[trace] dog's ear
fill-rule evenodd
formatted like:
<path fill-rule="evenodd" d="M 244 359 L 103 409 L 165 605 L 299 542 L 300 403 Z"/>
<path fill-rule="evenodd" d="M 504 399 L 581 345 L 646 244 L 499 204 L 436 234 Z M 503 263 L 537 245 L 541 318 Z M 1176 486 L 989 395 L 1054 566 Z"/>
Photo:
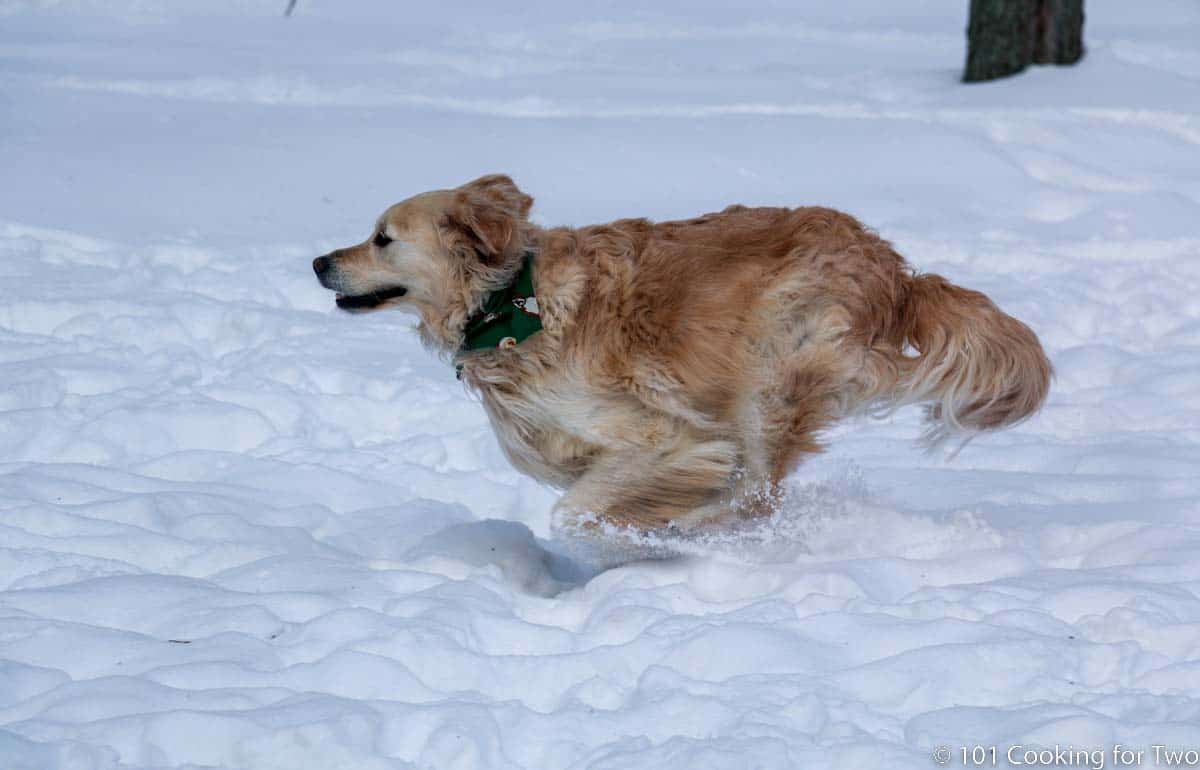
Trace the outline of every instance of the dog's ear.
<path fill-rule="evenodd" d="M 515 247 L 514 238 L 521 222 L 527 219 L 534 199 L 519 190 L 508 176 L 496 174 L 482 177 L 457 188 L 448 214 L 449 224 L 467 236 L 481 260 L 488 264 L 499 263 Z"/>

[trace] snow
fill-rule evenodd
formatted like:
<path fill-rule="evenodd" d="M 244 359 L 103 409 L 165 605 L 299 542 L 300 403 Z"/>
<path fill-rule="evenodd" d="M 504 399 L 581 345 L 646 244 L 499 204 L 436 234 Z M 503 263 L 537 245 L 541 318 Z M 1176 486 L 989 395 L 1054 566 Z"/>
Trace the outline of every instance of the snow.
<path fill-rule="evenodd" d="M 0 766 L 5 770 L 175 768 L 929 768 L 937 746 L 1061 746 L 1142 749 L 1200 747 L 1200 92 L 1200 9 L 1191 0 L 1088 0 L 1086 60 L 985 85 L 961 86 L 966 3 L 926 2 L 585 4 L 301 2 L 287 20 L 282 3 L 0 0 L 0 587 Z M 554 494 L 512 470 L 450 368 L 421 351 L 404 315 L 340 316 L 310 274 L 311 257 L 362 238 L 387 203 L 500 170 L 536 197 L 535 218 L 544 224 L 583 224 L 639 214 L 666 220 L 733 204 L 840 206 L 877 228 L 918 266 L 985 292 L 1040 333 L 1058 373 L 1046 410 L 1014 430 L 974 440 L 952 461 L 918 452 L 916 410 L 834 429 L 828 452 L 798 470 L 781 519 L 720 537 L 665 543 L 677 556 L 635 560 L 615 548 L 560 541 L 548 529 Z"/>

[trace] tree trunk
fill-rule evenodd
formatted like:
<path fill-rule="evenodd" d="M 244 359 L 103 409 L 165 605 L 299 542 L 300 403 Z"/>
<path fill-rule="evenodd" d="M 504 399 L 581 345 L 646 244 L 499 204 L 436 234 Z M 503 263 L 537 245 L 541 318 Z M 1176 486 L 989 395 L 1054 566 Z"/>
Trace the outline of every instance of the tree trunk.
<path fill-rule="evenodd" d="M 1038 17 L 1038 27 L 1033 62 L 1037 64 L 1049 64 L 1068 65 L 1077 62 L 1083 55 L 1082 27 L 1084 19 L 1083 0 L 1042 0 L 1042 7 Z"/>
<path fill-rule="evenodd" d="M 1020 72 L 1031 63 L 1073 64 L 1082 57 L 1083 0 L 971 0 L 968 33 L 968 56 L 963 81 L 974 82 L 1000 78 Z"/>

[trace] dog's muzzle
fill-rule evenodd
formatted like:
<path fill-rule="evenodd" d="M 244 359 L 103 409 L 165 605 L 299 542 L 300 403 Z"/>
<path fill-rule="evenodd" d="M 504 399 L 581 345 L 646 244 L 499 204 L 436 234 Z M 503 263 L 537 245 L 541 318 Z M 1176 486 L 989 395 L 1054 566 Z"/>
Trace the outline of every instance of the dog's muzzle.
<path fill-rule="evenodd" d="M 313 260 L 313 270 L 322 286 L 338 293 L 335 300 L 339 308 L 352 311 L 372 309 L 390 300 L 404 296 L 407 292 L 407 288 L 402 286 L 384 287 L 366 293 L 356 294 L 342 294 L 341 275 L 336 262 L 332 257 L 325 255 Z"/>

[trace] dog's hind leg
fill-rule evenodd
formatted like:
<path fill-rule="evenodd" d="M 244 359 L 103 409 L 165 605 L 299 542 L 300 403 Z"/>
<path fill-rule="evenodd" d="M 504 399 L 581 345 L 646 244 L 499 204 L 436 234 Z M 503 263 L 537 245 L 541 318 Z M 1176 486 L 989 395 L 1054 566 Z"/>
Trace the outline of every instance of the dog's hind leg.
<path fill-rule="evenodd" d="M 847 412 L 847 379 L 840 365 L 842 356 L 833 342 L 811 346 L 781 366 L 776 381 L 764 396 L 765 411 L 763 433 L 770 459 L 767 482 L 763 487 L 777 495 L 783 482 L 805 456 L 823 451 L 819 433 Z"/>
<path fill-rule="evenodd" d="M 732 478 L 739 459 L 738 449 L 733 442 L 713 439 L 695 440 L 681 438 L 667 449 L 611 451 L 596 459 L 588 470 L 567 492 L 555 507 L 553 518 L 555 527 L 564 532 L 579 532 L 605 525 L 650 532 L 672 526 L 687 529 L 729 512 Z"/>

